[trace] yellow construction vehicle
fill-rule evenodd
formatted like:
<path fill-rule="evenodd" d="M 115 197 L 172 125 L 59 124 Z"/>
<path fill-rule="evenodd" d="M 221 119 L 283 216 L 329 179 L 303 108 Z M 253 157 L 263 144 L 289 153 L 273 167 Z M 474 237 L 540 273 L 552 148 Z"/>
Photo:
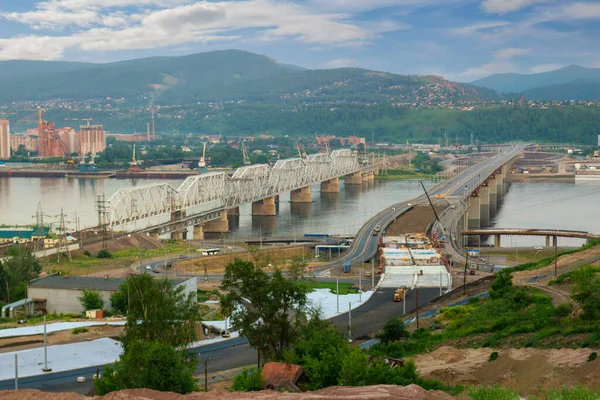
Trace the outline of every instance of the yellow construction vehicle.
<path fill-rule="evenodd" d="M 394 302 L 398 302 L 403 301 L 406 296 L 408 292 L 408 289 L 403 287 L 404 288 L 398 288 L 394 294 L 394 299 L 393 297 Z"/>

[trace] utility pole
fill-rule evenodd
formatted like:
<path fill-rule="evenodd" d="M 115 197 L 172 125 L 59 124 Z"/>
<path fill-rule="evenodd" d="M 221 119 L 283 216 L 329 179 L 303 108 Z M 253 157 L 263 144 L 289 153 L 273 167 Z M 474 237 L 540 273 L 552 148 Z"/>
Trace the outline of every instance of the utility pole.
<path fill-rule="evenodd" d="M 553 240 L 554 242 L 555 258 L 554 262 L 555 270 L 555 276 L 559 275 L 558 274 L 557 263 L 558 258 L 557 245 L 557 236 L 554 236 Z"/>
<path fill-rule="evenodd" d="M 467 249 L 466 254 L 466 255 L 463 281 L 463 295 L 466 295 L 466 277 L 468 266 L 468 258 L 469 254 Z"/>
<path fill-rule="evenodd" d="M 44 308 L 44 367 L 42 368 L 43 372 L 49 372 L 53 370 L 49 367 L 48 369 L 47 360 L 47 339 L 46 320 L 46 311 Z"/>
<path fill-rule="evenodd" d="M 418 291 L 418 286 L 414 289 L 416 289 L 416 326 L 418 330 L 419 328 L 419 308 Z"/>
<path fill-rule="evenodd" d="M 339 277 L 336 277 L 336 296 L 337 310 L 338 315 L 340 311 L 339 310 Z"/>
<path fill-rule="evenodd" d="M 359 271 L 359 302 L 362 302 L 362 265 L 361 268 Z"/>
<path fill-rule="evenodd" d="M 107 251 L 107 233 L 106 220 L 107 208 L 104 194 L 102 194 L 97 196 L 97 200 L 96 202 L 97 206 L 98 218 L 98 225 L 102 231 L 102 250 Z"/>
<path fill-rule="evenodd" d="M 349 342 L 352 342 L 351 327 L 351 310 L 352 312 L 351 306 L 351 302 L 349 302 L 349 311 L 348 316 L 349 314 L 349 319 L 348 330 L 349 328 L 348 334 L 348 338 Z"/>
<path fill-rule="evenodd" d="M 372 281 L 372 285 L 373 291 L 375 286 L 374 283 L 374 260 L 372 257 L 371 262 L 371 273 Z"/>

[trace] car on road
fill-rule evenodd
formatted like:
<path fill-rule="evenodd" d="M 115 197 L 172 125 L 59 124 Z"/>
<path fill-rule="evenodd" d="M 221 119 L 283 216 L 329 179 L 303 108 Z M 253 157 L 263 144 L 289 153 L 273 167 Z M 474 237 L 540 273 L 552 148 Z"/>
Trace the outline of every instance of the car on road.
<path fill-rule="evenodd" d="M 156 274 L 160 273 L 160 270 L 158 268 L 152 270 L 153 273 L 158 273 Z"/>
<path fill-rule="evenodd" d="M 150 265 L 146 265 L 145 268 L 145 269 L 149 271 L 153 269 L 152 268 Z"/>
<path fill-rule="evenodd" d="M 535 246 L 534 249 L 538 250 L 542 250 L 544 248 L 541 246 Z"/>
<path fill-rule="evenodd" d="M 181 259 L 186 259 L 189 257 L 185 254 L 180 254 L 179 257 Z"/>

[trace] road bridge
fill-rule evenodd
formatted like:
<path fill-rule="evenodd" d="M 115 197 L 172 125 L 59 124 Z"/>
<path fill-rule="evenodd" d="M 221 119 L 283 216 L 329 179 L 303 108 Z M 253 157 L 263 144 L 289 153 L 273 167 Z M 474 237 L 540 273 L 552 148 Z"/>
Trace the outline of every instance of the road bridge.
<path fill-rule="evenodd" d="M 501 247 L 501 236 L 546 236 L 546 247 L 550 246 L 550 238 L 553 238 L 553 245 L 557 245 L 557 237 L 575 238 L 589 240 L 599 238 L 600 235 L 588 232 L 581 231 L 550 229 L 535 229 L 513 228 L 494 228 L 490 229 L 471 229 L 465 230 L 460 234 L 467 236 L 494 236 L 494 247 Z"/>
<path fill-rule="evenodd" d="M 345 148 L 328 153 L 310 154 L 306 159 L 294 158 L 277 161 L 272 167 L 266 164 L 252 165 L 237 169 L 231 175 L 225 172 L 214 172 L 188 177 L 177 189 L 166 183 L 161 183 L 121 189 L 110 198 L 102 212 L 102 220 L 99 225 L 105 224 L 126 231 L 131 223 L 146 220 L 148 225 L 140 229 L 134 228 L 134 230 L 150 233 L 154 236 L 170 233 L 177 238 L 182 238 L 189 226 L 194 226 L 194 239 L 202 240 L 205 232 L 223 233 L 228 231 L 227 213 L 239 213 L 239 205 L 252 203 L 252 214 L 259 216 L 276 216 L 278 195 L 283 192 L 291 192 L 291 203 L 311 203 L 311 185 L 321 183 L 321 193 L 339 193 L 339 177 L 345 177 L 345 184 L 361 184 L 365 181 L 374 180 L 374 175 L 380 164 L 381 160 L 362 156 Z"/>

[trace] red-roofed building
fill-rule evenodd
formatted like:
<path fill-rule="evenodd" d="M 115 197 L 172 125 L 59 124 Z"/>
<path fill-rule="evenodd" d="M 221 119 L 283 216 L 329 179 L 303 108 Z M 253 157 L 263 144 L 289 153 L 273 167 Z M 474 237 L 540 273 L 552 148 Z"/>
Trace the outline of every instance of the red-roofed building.
<path fill-rule="evenodd" d="M 264 365 L 261 373 L 266 382 L 266 387 L 276 390 L 284 386 L 289 388 L 290 386 L 295 387 L 305 379 L 305 373 L 301 366 L 287 363 L 269 362 Z"/>

